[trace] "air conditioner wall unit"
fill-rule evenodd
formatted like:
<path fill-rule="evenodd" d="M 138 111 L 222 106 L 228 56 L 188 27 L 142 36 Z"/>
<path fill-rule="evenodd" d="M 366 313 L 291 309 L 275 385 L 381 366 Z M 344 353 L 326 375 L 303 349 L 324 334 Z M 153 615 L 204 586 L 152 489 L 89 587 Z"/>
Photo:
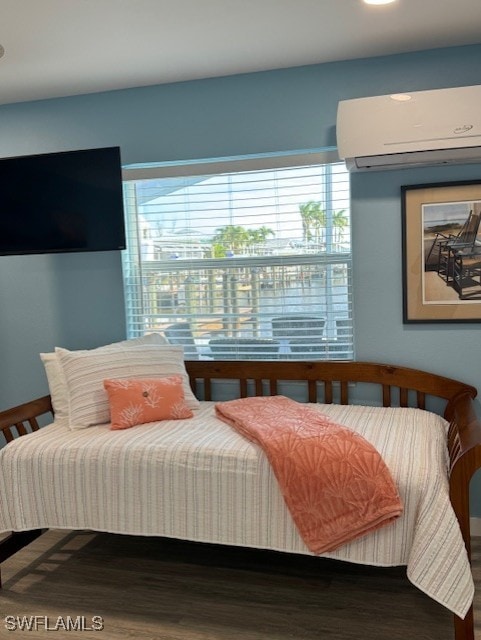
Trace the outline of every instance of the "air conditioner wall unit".
<path fill-rule="evenodd" d="M 404 94 L 395 94 L 339 101 L 337 116 L 337 145 L 340 158 L 345 160 L 348 170 L 353 171 L 382 170 L 445 164 L 481 162 L 481 85 L 464 87 L 412 92 Z"/>

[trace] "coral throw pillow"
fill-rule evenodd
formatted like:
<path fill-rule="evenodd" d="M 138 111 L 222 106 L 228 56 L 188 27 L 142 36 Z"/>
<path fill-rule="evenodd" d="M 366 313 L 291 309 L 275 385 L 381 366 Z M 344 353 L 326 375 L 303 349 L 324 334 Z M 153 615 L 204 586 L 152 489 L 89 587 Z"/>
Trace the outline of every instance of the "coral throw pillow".
<path fill-rule="evenodd" d="M 162 378 L 108 379 L 104 381 L 104 387 L 108 395 L 111 417 L 111 429 L 118 430 L 149 422 L 172 419 L 181 419 L 193 417 L 193 413 L 185 402 L 182 376 L 175 375 Z"/>

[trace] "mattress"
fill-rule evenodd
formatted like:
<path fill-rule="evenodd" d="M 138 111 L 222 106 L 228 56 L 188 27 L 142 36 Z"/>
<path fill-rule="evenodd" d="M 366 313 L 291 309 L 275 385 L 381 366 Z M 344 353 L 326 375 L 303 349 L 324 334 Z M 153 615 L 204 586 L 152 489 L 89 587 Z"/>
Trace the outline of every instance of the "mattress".
<path fill-rule="evenodd" d="M 152 423 L 120 431 L 112 431 L 107 424 L 74 431 L 55 423 L 14 441 L 0 451 L 0 532 L 45 528 L 80 529 L 137 535 L 157 536 L 305 554 L 311 554 L 300 537 L 287 509 L 275 477 L 262 450 L 215 417 L 213 402 L 202 402 L 193 419 Z M 403 514 L 393 523 L 322 556 L 334 559 L 377 566 L 406 566 L 408 579 L 423 592 L 463 618 L 472 602 L 474 587 L 468 558 L 458 523 L 449 499 L 445 419 L 431 412 L 408 408 L 390 408 L 315 404 L 310 406 L 360 434 L 375 446 L 386 462 L 396 483 L 404 505 Z"/>

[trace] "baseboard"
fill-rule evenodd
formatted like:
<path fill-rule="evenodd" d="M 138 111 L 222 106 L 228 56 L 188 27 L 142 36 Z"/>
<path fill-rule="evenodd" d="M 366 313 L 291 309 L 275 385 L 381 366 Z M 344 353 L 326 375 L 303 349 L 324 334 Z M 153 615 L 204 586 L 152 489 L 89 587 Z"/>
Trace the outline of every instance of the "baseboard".
<path fill-rule="evenodd" d="M 481 537 L 481 517 L 471 517 L 470 520 L 470 524 L 471 536 L 480 537 Z"/>

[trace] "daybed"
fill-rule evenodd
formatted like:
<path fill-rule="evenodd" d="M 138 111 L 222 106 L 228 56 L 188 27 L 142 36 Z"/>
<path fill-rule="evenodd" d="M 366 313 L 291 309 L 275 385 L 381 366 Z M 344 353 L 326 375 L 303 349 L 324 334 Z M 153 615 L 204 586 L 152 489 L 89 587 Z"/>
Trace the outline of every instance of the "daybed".
<path fill-rule="evenodd" d="M 296 531 L 268 466 L 258 448 L 212 416 L 215 400 L 231 397 L 290 395 L 297 401 L 310 403 L 348 427 L 360 430 L 368 440 L 380 428 L 375 442 L 399 483 L 405 511 L 396 521 L 323 556 L 382 566 L 406 564 L 410 581 L 454 612 L 455 640 L 474 640 L 472 597 L 473 586 L 469 563 L 470 545 L 469 485 L 472 475 L 481 465 L 481 427 L 472 404 L 477 391 L 467 384 L 419 370 L 375 363 L 270 361 L 263 362 L 193 361 L 185 363 L 192 389 L 202 401 L 195 418 L 141 426 L 114 432 L 106 424 L 76 431 L 56 422 L 39 430 L 40 416 L 53 412 L 50 395 L 0 413 L 0 428 L 9 444 L 0 451 L 0 531 L 5 531 L 6 510 L 15 522 L 12 533 L 0 544 L 0 563 L 48 528 L 89 529 L 133 534 L 160 535 L 211 542 L 269 548 L 297 553 L 310 553 Z M 48 481 L 53 496 L 46 496 L 41 478 L 35 486 L 35 472 L 54 444 L 56 448 Z M 148 437 L 158 438 L 156 447 L 147 447 L 147 460 L 138 465 L 138 444 Z M 69 507 L 62 504 L 62 487 L 68 494 L 68 499 L 77 509 L 74 522 L 65 520 Z M 93 441 L 97 460 L 103 456 L 108 464 L 99 470 L 86 452 Z M 431 479 L 431 467 L 436 466 L 435 450 L 441 448 L 441 478 Z M 141 509 L 145 499 L 136 492 L 144 479 L 149 484 L 148 509 Z M 412 496 L 405 485 L 403 466 L 418 484 Z M 114 478 L 107 495 L 100 495 L 95 483 L 108 484 L 107 473 Z M 178 488 L 185 493 L 169 505 L 165 494 Z M 349 403 L 369 396 L 369 406 L 356 406 Z M 149 464 L 160 473 L 155 482 L 147 477 L 151 472 Z M 403 430 L 406 423 L 413 425 L 412 441 Z M 425 446 L 424 459 L 415 463 L 419 447 Z M 159 469 L 158 449 L 162 449 L 164 467 Z M 242 450 L 239 457 L 233 455 L 233 445 Z M 134 449 L 134 462 L 128 460 L 127 452 Z M 240 485 L 236 479 L 240 469 L 244 478 Z M 192 431 L 198 434 L 194 445 L 190 439 Z M 87 503 L 85 496 L 93 496 L 94 505 Z M 80 456 L 81 466 L 76 470 L 75 458 Z M 14 484 L 8 499 L 8 483 Z M 55 507 L 44 506 L 52 498 Z M 22 457 L 29 462 L 21 469 Z M 162 505 L 158 515 L 154 503 Z"/>

